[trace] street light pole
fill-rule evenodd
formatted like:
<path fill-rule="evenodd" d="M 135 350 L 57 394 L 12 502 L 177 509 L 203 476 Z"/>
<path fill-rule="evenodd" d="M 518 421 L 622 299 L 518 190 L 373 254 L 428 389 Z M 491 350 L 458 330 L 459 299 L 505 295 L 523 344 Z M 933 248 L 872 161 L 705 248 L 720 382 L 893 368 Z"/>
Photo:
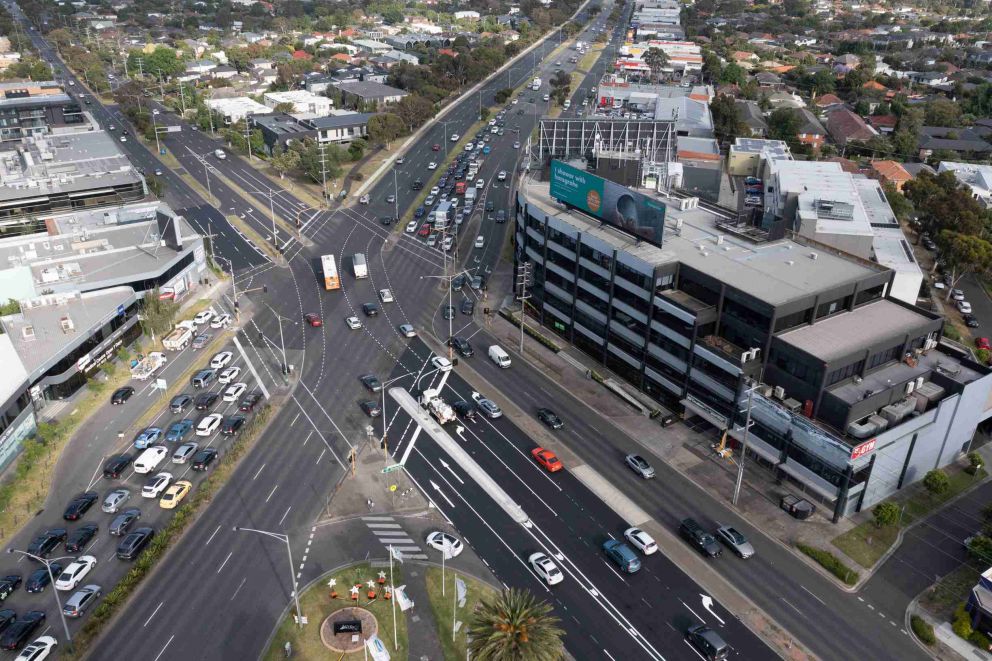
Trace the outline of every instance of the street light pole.
<path fill-rule="evenodd" d="M 272 241 L 274 246 L 278 249 L 278 241 L 276 219 L 274 213 L 274 193 L 273 189 L 269 188 L 265 191 L 259 190 L 245 191 L 249 193 L 268 196 L 270 204 L 270 216 L 272 224 Z"/>
<path fill-rule="evenodd" d="M 61 618 L 68 645 L 72 646 L 72 638 L 66 621 L 58 591 L 55 587 L 55 579 L 51 569 L 51 563 L 61 560 L 70 559 L 76 559 L 76 556 L 65 556 L 53 559 L 47 559 L 25 551 L 9 548 L 7 553 L 17 553 L 28 557 L 45 565 L 48 572 L 53 593 L 57 604 L 57 608 Z"/>
<path fill-rule="evenodd" d="M 156 116 L 158 115 L 158 110 L 153 108 L 152 112 L 153 122 L 153 130 L 155 134 L 157 150 L 160 155 L 161 153 L 161 149 L 158 131 L 157 128 Z"/>
<path fill-rule="evenodd" d="M 303 619 L 300 607 L 298 590 L 293 560 L 289 538 L 288 534 L 275 533 L 267 531 L 235 526 L 234 531 L 239 531 L 252 532 L 264 535 L 282 541 L 286 546 L 287 551 L 295 605 L 297 616 L 297 625 L 302 628 L 303 624 Z"/>
<path fill-rule="evenodd" d="M 397 170 L 393 167 L 394 179 L 394 214 L 395 222 L 399 223 L 398 204 L 398 191 L 397 174 Z"/>
<path fill-rule="evenodd" d="M 234 304 L 234 308 L 236 317 L 236 321 L 240 322 L 240 310 L 235 273 L 232 261 L 228 258 L 217 255 L 216 258 L 227 262 L 229 266 L 232 280 Z"/>

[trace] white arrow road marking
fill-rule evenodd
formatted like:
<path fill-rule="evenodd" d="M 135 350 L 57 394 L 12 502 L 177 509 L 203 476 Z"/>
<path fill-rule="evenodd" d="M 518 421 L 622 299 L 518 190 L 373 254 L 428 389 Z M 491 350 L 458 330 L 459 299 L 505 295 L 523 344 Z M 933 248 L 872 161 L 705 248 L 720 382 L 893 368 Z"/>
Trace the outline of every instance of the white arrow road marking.
<path fill-rule="evenodd" d="M 725 624 L 723 620 L 715 613 L 712 607 L 714 602 L 712 597 L 708 595 L 701 594 L 700 596 L 702 600 L 702 605 L 712 616 L 718 620 L 721 625 Z"/>
<path fill-rule="evenodd" d="M 464 484 L 464 482 L 455 472 L 448 463 L 441 459 L 440 462 L 445 469 L 449 471 L 452 475 L 460 484 Z"/>
<path fill-rule="evenodd" d="M 444 493 L 439 485 L 433 481 L 430 481 L 431 486 L 433 487 L 448 504 L 450 507 L 455 507 L 454 503 L 449 499 L 445 493 Z"/>

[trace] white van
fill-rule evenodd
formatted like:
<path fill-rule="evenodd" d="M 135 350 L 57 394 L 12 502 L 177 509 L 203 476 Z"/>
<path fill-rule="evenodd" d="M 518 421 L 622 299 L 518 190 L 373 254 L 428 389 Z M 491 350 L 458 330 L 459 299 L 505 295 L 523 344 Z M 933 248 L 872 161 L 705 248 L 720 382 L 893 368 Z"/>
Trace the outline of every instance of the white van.
<path fill-rule="evenodd" d="M 510 356 L 499 345 L 493 345 L 489 347 L 488 354 L 490 359 L 500 368 L 509 368 L 511 364 Z"/>
<path fill-rule="evenodd" d="M 149 448 L 144 451 L 133 464 L 134 472 L 140 474 L 146 474 L 157 468 L 168 453 L 168 449 L 164 446 L 157 445 Z"/>
<path fill-rule="evenodd" d="M 353 268 L 355 279 L 363 279 L 368 277 L 368 273 L 366 259 L 364 253 L 356 253 L 353 257 Z"/>

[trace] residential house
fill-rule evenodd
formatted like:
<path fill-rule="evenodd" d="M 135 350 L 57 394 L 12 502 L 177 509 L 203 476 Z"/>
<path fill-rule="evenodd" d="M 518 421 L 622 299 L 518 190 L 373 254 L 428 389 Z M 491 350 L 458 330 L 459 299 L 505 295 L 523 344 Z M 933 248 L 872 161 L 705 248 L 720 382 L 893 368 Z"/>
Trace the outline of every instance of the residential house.
<path fill-rule="evenodd" d="M 827 130 L 832 140 L 837 144 L 843 146 L 852 140 L 865 141 L 876 135 L 876 131 L 865 123 L 863 119 L 852 111 L 846 108 L 839 108 L 828 113 L 826 123 Z"/>
<path fill-rule="evenodd" d="M 761 89 L 770 90 L 778 90 L 783 88 L 784 84 L 780 76 L 768 71 L 763 71 L 754 75 L 754 77 Z"/>
<path fill-rule="evenodd" d="M 896 127 L 899 119 L 894 115 L 888 115 L 872 115 L 867 118 L 867 123 L 880 134 L 886 135 L 894 133 Z"/>
<path fill-rule="evenodd" d="M 914 177 L 899 162 L 892 160 L 879 160 L 877 161 L 872 161 L 870 168 L 870 176 L 880 181 L 884 184 L 892 185 L 895 189 L 901 192 L 903 187 L 907 181 L 909 181 Z"/>
<path fill-rule="evenodd" d="M 843 107 L 846 105 L 844 101 L 836 95 L 831 93 L 826 93 L 814 98 L 813 104 L 821 114 L 829 111 L 835 108 Z"/>
<path fill-rule="evenodd" d="M 992 166 L 983 164 L 942 161 L 939 165 L 937 172 L 952 172 L 957 180 L 971 191 L 972 196 L 986 207 L 992 207 Z"/>
<path fill-rule="evenodd" d="M 344 102 L 349 103 L 375 104 L 379 106 L 400 101 L 404 97 L 409 94 L 405 91 L 385 84 L 364 80 L 366 81 L 333 84 L 342 92 Z"/>
<path fill-rule="evenodd" d="M 815 149 L 819 149 L 825 141 L 827 133 L 820 121 L 812 112 L 805 108 L 797 108 L 792 110 L 798 117 L 800 121 L 797 130 L 797 137 L 800 142 Z"/>
<path fill-rule="evenodd" d="M 736 51 L 731 54 L 730 58 L 732 61 L 746 70 L 749 70 L 755 66 L 759 59 L 756 53 L 745 51 Z"/>
<path fill-rule="evenodd" d="M 799 96 L 794 93 L 782 91 L 777 91 L 767 97 L 768 103 L 774 109 L 783 108 L 792 108 L 796 109 L 805 108 L 806 104 Z"/>
<path fill-rule="evenodd" d="M 737 100 L 735 104 L 742 122 L 747 128 L 749 132 L 749 136 L 753 138 L 763 138 L 767 135 L 768 126 L 763 114 L 757 102 L 748 100 Z"/>
<path fill-rule="evenodd" d="M 927 160 L 936 151 L 953 151 L 970 160 L 983 160 L 992 157 L 992 145 L 989 141 L 992 129 L 978 125 L 970 128 L 925 126 L 921 128 L 918 144 L 918 155 L 921 160 Z"/>

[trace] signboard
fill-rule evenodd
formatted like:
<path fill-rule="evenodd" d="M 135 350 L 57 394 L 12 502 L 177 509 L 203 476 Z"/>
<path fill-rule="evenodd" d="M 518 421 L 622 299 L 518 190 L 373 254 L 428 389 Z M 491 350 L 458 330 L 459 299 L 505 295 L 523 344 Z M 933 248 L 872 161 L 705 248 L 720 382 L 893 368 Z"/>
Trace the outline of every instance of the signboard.
<path fill-rule="evenodd" d="M 122 303 L 121 305 L 118 305 L 116 312 L 118 316 L 122 317 L 126 315 L 125 307 Z"/>
<path fill-rule="evenodd" d="M 362 631 L 362 622 L 359 620 L 345 620 L 333 622 L 333 632 L 335 635 L 344 634 L 360 634 Z"/>
<path fill-rule="evenodd" d="M 877 439 L 873 438 L 853 448 L 851 452 L 851 460 L 855 460 L 872 452 L 875 448 Z"/>
<path fill-rule="evenodd" d="M 404 466 L 400 463 L 398 464 L 394 464 L 383 468 L 381 472 L 384 474 L 387 474 L 397 470 L 401 470 Z"/>
<path fill-rule="evenodd" d="M 378 637 L 373 635 L 373 636 L 366 640 L 365 645 L 369 655 L 375 661 L 390 661 L 390 655 L 385 645 Z"/>
<path fill-rule="evenodd" d="M 628 188 L 566 164 L 552 159 L 550 171 L 550 196 L 621 230 L 660 247 L 662 243 L 666 207 L 660 202 Z"/>

